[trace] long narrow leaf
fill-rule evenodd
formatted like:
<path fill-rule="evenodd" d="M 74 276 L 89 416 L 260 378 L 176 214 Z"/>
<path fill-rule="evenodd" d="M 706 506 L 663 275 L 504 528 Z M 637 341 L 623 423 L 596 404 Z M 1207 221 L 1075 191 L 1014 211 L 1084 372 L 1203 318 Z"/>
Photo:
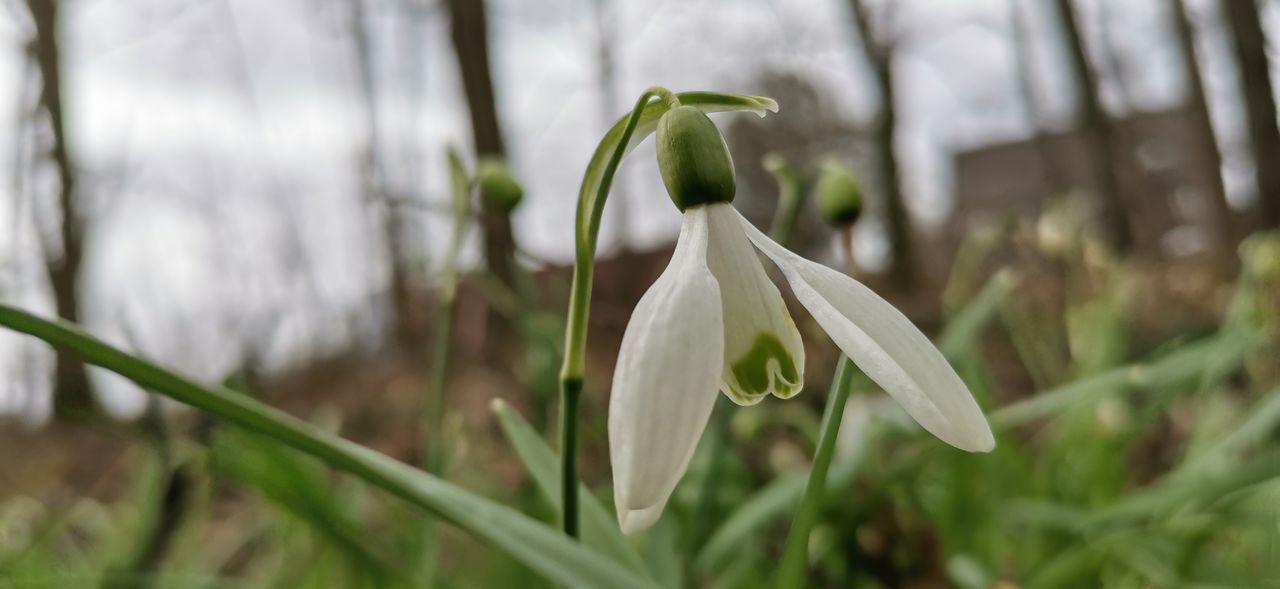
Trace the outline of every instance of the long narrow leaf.
<path fill-rule="evenodd" d="M 1005 429 L 1050 416 L 1067 407 L 1089 399 L 1095 399 L 1124 387 L 1130 386 L 1155 390 L 1174 388 L 1198 383 L 1209 368 L 1219 368 L 1229 360 L 1231 366 L 1238 366 L 1259 343 L 1261 338 L 1249 335 L 1223 333 L 1181 347 L 1151 362 L 1122 366 L 1048 390 L 1026 400 L 1008 405 L 990 415 L 990 419 L 995 429 Z"/>
<path fill-rule="evenodd" d="M 786 475 L 776 478 L 741 503 L 729 517 L 720 525 L 707 542 L 699 551 L 694 563 L 696 570 L 707 572 L 725 564 L 747 537 L 775 520 L 792 508 L 803 494 L 808 478 L 808 471 Z"/>
<path fill-rule="evenodd" d="M 331 486 L 325 479 L 323 466 L 319 462 L 308 461 L 291 450 L 275 444 L 259 434 L 240 431 L 219 431 L 211 442 L 212 465 L 242 485 L 255 490 L 282 510 L 295 516 L 346 555 L 359 570 L 384 583 L 392 577 L 392 571 L 386 560 L 372 550 L 363 530 L 348 509 L 343 497 L 333 493 Z"/>
<path fill-rule="evenodd" d="M 175 373 L 119 351 L 66 322 L 44 320 L 15 307 L 0 304 L 0 325 L 34 336 L 56 346 L 73 349 L 87 362 L 117 373 L 154 392 L 195 407 L 307 453 L 434 514 L 464 530 L 556 582 L 583 587 L 653 587 L 652 583 L 622 568 L 595 551 L 566 538 L 549 527 L 507 507 L 464 490 L 375 451 L 324 432 L 299 419 L 221 387 L 204 386 Z"/>
<path fill-rule="evenodd" d="M 1239 460 L 1239 455 L 1244 449 L 1260 444 L 1277 429 L 1280 422 L 1280 387 L 1268 393 L 1248 409 L 1246 418 L 1229 432 L 1222 435 L 1200 453 L 1190 457 L 1174 471 L 1173 476 L 1196 476 L 1230 467 Z"/>
<path fill-rule="evenodd" d="M 972 348 L 975 341 L 997 312 L 1019 280 L 1016 274 L 1010 270 L 1002 270 L 992 276 L 977 295 L 947 321 L 946 326 L 938 341 L 939 348 L 950 360 Z"/>
<path fill-rule="evenodd" d="M 541 493 L 558 515 L 560 493 L 559 456 L 519 413 L 501 400 L 493 400 L 492 409 L 497 416 L 508 442 L 528 471 Z M 637 572 L 646 573 L 645 564 L 627 542 L 613 516 L 583 485 L 580 490 L 583 541 L 623 565 Z"/>
<path fill-rule="evenodd" d="M 1192 478 L 1188 477 L 1169 476 L 1149 487 L 1130 494 L 1121 501 L 1102 512 L 1092 515 L 1087 523 L 1091 526 L 1116 525 L 1137 521 L 1166 512 L 1195 501 L 1214 502 L 1239 491 L 1280 478 L 1280 453 L 1273 452 L 1256 458 L 1233 469 L 1219 473 L 1206 473 L 1202 476 Z"/>

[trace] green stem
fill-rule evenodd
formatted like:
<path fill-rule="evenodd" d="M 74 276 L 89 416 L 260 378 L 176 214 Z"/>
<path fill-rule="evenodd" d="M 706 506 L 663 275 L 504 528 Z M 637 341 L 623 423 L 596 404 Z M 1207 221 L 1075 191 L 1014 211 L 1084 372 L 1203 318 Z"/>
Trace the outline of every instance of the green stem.
<path fill-rule="evenodd" d="M 678 101 L 670 91 L 656 87 L 645 90 L 637 101 L 628 119 L 622 135 L 603 172 L 599 188 L 595 194 L 581 194 L 576 208 L 575 239 L 575 262 L 570 297 L 570 304 L 566 334 L 565 356 L 561 374 L 562 382 L 573 379 L 582 379 L 585 371 L 584 364 L 586 333 L 592 284 L 593 266 L 596 242 L 595 228 L 599 227 L 604 207 L 614 176 L 642 114 L 645 106 L 655 95 L 663 98 L 664 102 Z"/>
<path fill-rule="evenodd" d="M 808 546 L 810 532 L 816 523 L 837 438 L 855 370 L 850 360 L 842 355 L 837 367 L 822 422 L 818 444 L 804 493 L 792 523 L 785 547 L 776 587 L 783 589 L 799 588 L 804 586 L 804 574 L 808 561 Z"/>
<path fill-rule="evenodd" d="M 561 372 L 561 434 L 563 531 L 571 537 L 577 537 L 578 529 L 577 435 L 579 399 L 581 395 L 585 370 L 585 347 L 596 238 L 595 232 L 590 228 L 598 228 L 613 178 L 646 106 L 655 95 L 668 104 L 679 104 L 678 99 L 668 90 L 661 88 L 650 88 L 643 92 L 635 104 L 616 149 L 611 154 L 596 195 L 580 194 L 576 213 L 575 234 L 575 261 L 566 334 L 565 356 Z"/>
<path fill-rule="evenodd" d="M 457 263 L 461 243 L 467 230 L 470 213 L 471 180 L 456 150 L 449 146 L 446 153 L 451 183 L 451 207 L 453 214 L 453 227 L 442 263 L 438 295 L 439 304 L 434 328 L 430 366 L 431 372 L 427 387 L 421 426 L 422 443 L 421 464 L 428 473 L 442 475 L 447 461 L 443 423 L 446 410 L 446 394 L 449 354 L 458 281 Z"/>
<path fill-rule="evenodd" d="M 438 292 L 439 304 L 435 321 L 430 362 L 430 375 L 425 395 L 420 427 L 421 433 L 420 464 L 426 472 L 445 478 L 448 460 L 444 428 L 450 341 L 452 333 L 458 279 L 457 262 L 461 243 L 471 217 L 470 205 L 471 181 L 456 150 L 450 146 L 447 150 L 447 159 L 451 180 L 451 208 L 454 221 L 450 238 L 442 263 L 442 270 Z M 439 545 L 439 526 L 435 520 L 429 520 L 423 526 L 421 560 L 423 568 L 418 577 L 419 586 L 430 587 L 435 585 L 436 563 Z"/>
<path fill-rule="evenodd" d="M 447 454 L 443 429 L 450 339 L 452 333 L 454 297 L 448 296 L 441 300 L 436 321 L 431 362 L 431 373 L 425 400 L 427 409 L 422 415 L 421 434 L 422 438 L 421 465 L 426 472 L 443 477 L 447 466 Z M 437 557 L 439 550 L 439 525 L 437 520 L 429 519 L 423 523 L 422 540 L 421 569 L 417 587 L 434 587 L 437 569 Z"/>
<path fill-rule="evenodd" d="M 579 407 L 583 383 L 580 379 L 563 381 L 560 421 L 561 419 L 561 464 L 562 512 L 562 528 L 566 535 L 576 538 L 579 533 L 577 454 L 578 421 Z"/>
<path fill-rule="evenodd" d="M 422 454 L 422 467 L 433 474 L 442 474 L 445 467 L 444 437 L 442 430 L 446 406 L 445 402 L 449 356 L 449 345 L 452 333 L 454 297 L 450 296 L 440 301 L 433 339 L 433 346 L 431 360 L 431 374 L 427 390 L 428 410 L 423 413 L 424 422 L 421 427 L 423 437 L 422 442 L 425 450 Z"/>

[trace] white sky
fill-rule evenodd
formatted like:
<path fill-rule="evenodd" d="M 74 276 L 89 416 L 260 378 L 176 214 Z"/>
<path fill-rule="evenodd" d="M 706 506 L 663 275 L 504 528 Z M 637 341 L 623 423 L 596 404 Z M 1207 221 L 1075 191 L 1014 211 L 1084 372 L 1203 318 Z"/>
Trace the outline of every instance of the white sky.
<path fill-rule="evenodd" d="M 359 317 L 339 326 L 316 316 L 366 306 L 385 282 L 376 215 L 360 199 L 358 156 L 367 135 L 346 0 L 130 0 L 67 1 L 64 37 L 69 128 L 92 222 L 83 291 L 86 322 L 105 337 L 205 378 L 215 378 L 249 352 L 266 356 L 271 366 L 289 362 L 303 344 L 325 348 L 368 332 L 377 318 Z M 764 68 L 793 69 L 844 101 L 844 115 L 862 121 L 875 106 L 844 0 L 742 0 L 738 2 L 603 0 L 613 20 L 618 104 L 604 106 L 598 92 L 595 0 L 490 0 L 491 40 L 499 107 L 513 167 L 526 186 L 526 202 L 516 216 L 516 235 L 525 249 L 542 258 L 569 260 L 574 199 L 585 163 L 604 129 L 647 86 L 751 92 L 753 76 Z M 949 206 L 951 149 L 1025 136 L 1030 132 L 1015 86 L 1007 0 L 903 0 L 898 5 L 901 154 L 913 209 L 924 222 L 938 222 Z M 378 68 L 379 146 L 388 157 L 389 184 L 441 202 L 445 191 L 444 146 L 469 144 L 469 128 L 443 11 L 432 2 L 415 23 L 392 0 L 367 0 L 367 14 Z M 1181 85 L 1164 0 L 1091 2 L 1082 18 L 1094 48 L 1105 28 L 1118 55 L 1125 92 L 1139 109 L 1164 108 L 1179 100 Z M 23 199 L 15 195 L 13 140 L 0 147 L 0 297 L 49 313 L 33 218 L 46 230 L 57 221 L 31 194 L 47 197 L 47 170 L 29 180 Z M 1236 199 L 1248 199 L 1248 160 L 1237 155 L 1242 131 L 1222 28 L 1200 0 L 1202 44 L 1215 121 L 1227 150 L 1227 179 Z M 629 242 L 644 248 L 673 238 L 680 222 L 659 183 L 651 148 L 640 148 L 625 168 Z M 12 138 L 16 119 L 31 102 L 18 95 L 26 24 L 0 9 L 0 137 Z M 1067 124 L 1071 88 L 1055 32 L 1040 14 L 1030 57 L 1040 66 L 1036 86 L 1057 125 Z M 37 422 L 48 412 L 41 395 L 13 378 L 32 352 L 11 334 L 0 334 L 0 412 L 25 412 Z M 138 413 L 142 399 L 124 383 L 107 384 L 108 404 L 124 416 Z M 425 220 L 423 251 L 438 252 L 447 225 L 442 219 Z M 1120 96 L 1113 72 L 1105 72 L 1109 106 Z M 616 229 L 608 215 L 601 244 L 614 243 Z M 265 330 L 271 332 L 264 349 L 247 349 Z"/>

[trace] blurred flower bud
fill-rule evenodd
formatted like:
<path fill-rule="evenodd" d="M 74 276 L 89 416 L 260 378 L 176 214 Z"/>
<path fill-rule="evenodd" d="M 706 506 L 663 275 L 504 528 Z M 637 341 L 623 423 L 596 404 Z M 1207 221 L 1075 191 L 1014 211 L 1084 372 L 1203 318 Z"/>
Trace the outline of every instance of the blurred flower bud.
<path fill-rule="evenodd" d="M 835 226 L 844 226 L 856 223 L 862 212 L 862 195 L 856 180 L 851 172 L 844 166 L 832 160 L 823 165 L 815 191 L 815 195 L 818 212 L 829 223 Z"/>
<path fill-rule="evenodd" d="M 1245 273 L 1254 280 L 1263 283 L 1280 281 L 1280 233 L 1273 232 L 1269 233 L 1260 232 L 1251 236 L 1242 242 L 1240 249 Z"/>
<path fill-rule="evenodd" d="M 762 160 L 762 165 L 765 170 L 776 177 L 783 174 L 794 174 L 794 168 L 784 156 L 777 152 L 768 152 Z"/>
<path fill-rule="evenodd" d="M 706 114 L 691 106 L 678 106 L 663 115 L 657 127 L 657 156 L 660 172 L 671 199 L 681 211 L 693 206 L 719 202 L 732 202 L 736 191 L 735 169 L 727 147 L 718 129 Z"/>
<path fill-rule="evenodd" d="M 508 167 L 502 161 L 494 159 L 483 159 L 477 165 L 476 177 L 482 197 L 488 205 L 502 212 L 509 212 L 519 205 L 523 197 L 523 189 L 519 182 L 512 176 Z"/>
<path fill-rule="evenodd" d="M 786 243 L 797 225 L 801 208 L 805 197 L 807 180 L 803 174 L 783 156 L 776 152 L 771 152 L 764 157 L 762 162 L 764 169 L 772 175 L 777 182 L 779 193 L 779 200 L 769 232 L 779 243 Z"/>

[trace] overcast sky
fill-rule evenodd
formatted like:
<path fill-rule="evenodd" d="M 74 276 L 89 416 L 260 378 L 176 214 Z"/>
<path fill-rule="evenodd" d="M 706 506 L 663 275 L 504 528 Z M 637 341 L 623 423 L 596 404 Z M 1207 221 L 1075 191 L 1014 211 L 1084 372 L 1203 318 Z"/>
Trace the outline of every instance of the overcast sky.
<path fill-rule="evenodd" d="M 105 337 L 205 378 L 216 378 L 248 353 L 245 335 L 270 316 L 274 326 L 258 354 L 285 364 L 299 345 L 340 345 L 378 320 L 363 316 L 337 327 L 316 319 L 315 309 L 358 309 L 379 295 L 387 275 L 377 240 L 378 218 L 360 195 L 359 155 L 369 136 L 351 34 L 351 3 L 344 0 L 68 0 L 63 38 L 69 131 L 91 225 L 83 291 L 86 322 Z M 751 82 L 765 68 L 793 70 L 839 100 L 842 116 L 863 122 L 875 107 L 844 0 L 746 0 L 735 2 L 668 0 L 491 0 L 490 34 L 499 107 L 513 167 L 526 186 L 528 199 L 515 218 L 521 247 L 544 259 L 569 260 L 574 200 L 585 163 L 603 131 L 649 85 L 757 93 Z M 951 150 L 1027 136 L 1031 130 L 1016 88 L 1008 0 L 906 0 L 896 3 L 901 136 L 899 146 L 913 210 L 925 223 L 940 221 L 949 203 Z M 429 1 L 415 20 L 393 0 L 365 2 L 377 71 L 378 147 L 388 159 L 388 183 L 442 203 L 445 189 L 444 145 L 469 146 L 469 127 L 443 11 Z M 1110 108 L 1158 109 L 1174 105 L 1183 91 L 1164 0 L 1109 2 L 1084 2 L 1083 22 L 1093 48 L 1107 35 L 1120 71 L 1103 68 Z M 54 226 L 48 168 L 15 180 L 15 141 L 0 142 L 0 279 L 0 297 L 51 313 L 39 255 L 40 234 Z M 1237 156 L 1241 129 L 1223 29 L 1204 1 L 1195 2 L 1213 111 L 1228 157 L 1227 178 L 1235 199 L 1248 199 L 1248 160 Z M 671 239 L 680 223 L 659 182 L 649 145 L 627 163 L 628 241 L 643 248 Z M 0 10 L 0 137 L 13 138 L 19 116 L 29 111 L 34 94 L 20 94 L 26 23 Z M 1030 58 L 1037 64 L 1036 88 L 1055 126 L 1069 124 L 1070 86 L 1055 29 L 1037 12 Z M 12 376 L 48 356 L 0 333 L 0 412 L 23 410 L 39 421 L 48 411 L 43 395 Z M 615 61 L 617 104 L 605 105 L 599 91 L 597 1 L 603 4 Z M 124 416 L 139 412 L 142 398 L 118 383 L 109 386 L 109 405 Z M 424 220 L 424 252 L 438 251 L 446 223 Z M 610 221 L 600 243 L 613 243 L 618 234 Z"/>

